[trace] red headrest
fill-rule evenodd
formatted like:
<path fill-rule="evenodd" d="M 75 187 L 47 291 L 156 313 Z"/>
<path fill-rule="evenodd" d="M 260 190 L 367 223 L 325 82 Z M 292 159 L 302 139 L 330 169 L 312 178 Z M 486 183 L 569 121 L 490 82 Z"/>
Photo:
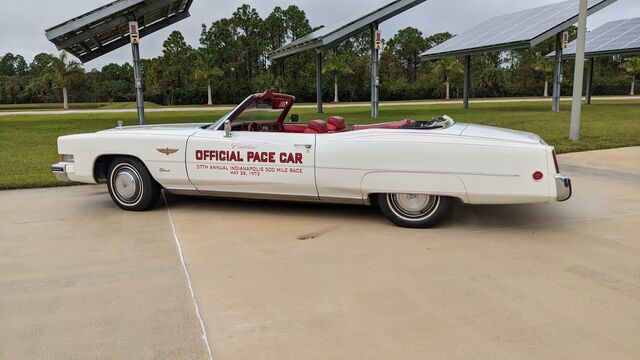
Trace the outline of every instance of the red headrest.
<path fill-rule="evenodd" d="M 343 117 L 339 116 L 332 116 L 328 118 L 328 130 L 331 131 L 337 131 L 341 130 L 345 128 L 345 123 Z"/>
<path fill-rule="evenodd" d="M 325 121 L 321 120 L 313 120 L 309 122 L 308 128 L 316 132 L 317 133 L 327 133 L 328 131 L 327 123 Z"/>

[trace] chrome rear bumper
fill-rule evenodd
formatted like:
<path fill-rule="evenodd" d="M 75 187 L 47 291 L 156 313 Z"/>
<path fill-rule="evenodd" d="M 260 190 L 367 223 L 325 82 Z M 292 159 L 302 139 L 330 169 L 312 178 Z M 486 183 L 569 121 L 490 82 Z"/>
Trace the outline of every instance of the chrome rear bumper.
<path fill-rule="evenodd" d="M 572 193 L 572 189 L 571 180 L 569 177 L 558 174 L 555 176 L 555 180 L 557 191 L 557 201 L 566 201 L 571 197 Z"/>
<path fill-rule="evenodd" d="M 67 172 L 67 163 L 59 163 L 51 165 L 51 172 L 53 173 L 57 180 L 66 182 L 70 181 Z"/>

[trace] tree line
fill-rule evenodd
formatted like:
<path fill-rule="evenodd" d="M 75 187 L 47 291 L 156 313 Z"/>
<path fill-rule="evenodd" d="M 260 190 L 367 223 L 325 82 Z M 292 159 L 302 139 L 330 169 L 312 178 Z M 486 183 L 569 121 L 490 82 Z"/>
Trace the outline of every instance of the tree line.
<path fill-rule="evenodd" d="M 303 101 L 315 101 L 315 56 L 311 50 L 282 60 L 269 61 L 268 53 L 317 29 L 312 27 L 304 11 L 294 5 L 285 8 L 277 7 L 264 19 L 253 7 L 244 4 L 229 17 L 215 21 L 209 25 L 203 24 L 198 47 L 191 47 L 179 31 L 172 32 L 164 42 L 161 56 L 142 61 L 145 96 L 147 100 L 167 105 L 184 104 L 224 104 L 237 102 L 248 94 L 269 89 L 293 94 Z M 0 59 L 0 103 L 35 103 L 58 102 L 107 102 L 134 101 L 133 70 L 129 63 L 108 65 L 88 71 L 64 52 L 58 55 L 40 53 L 28 64 L 22 55 L 4 54 Z M 453 37 L 447 32 L 426 36 L 417 28 L 407 27 L 385 40 L 380 60 L 380 99 L 386 100 L 461 98 L 463 77 L 462 59 L 450 58 L 437 61 L 421 61 L 419 54 Z M 471 56 L 471 97 L 547 96 L 554 61 L 544 56 L 555 49 L 555 39 L 551 38 L 531 49 L 497 52 Z M 327 101 L 362 101 L 370 98 L 370 31 L 366 30 L 326 52 L 323 68 L 324 85 L 323 98 Z M 594 74 L 594 93 L 612 95 L 634 93 L 635 81 L 640 74 L 640 57 L 608 57 L 596 59 Z M 564 61 L 563 96 L 571 92 L 574 61 Z M 570 35 L 575 39 L 575 28 L 571 28 Z"/>

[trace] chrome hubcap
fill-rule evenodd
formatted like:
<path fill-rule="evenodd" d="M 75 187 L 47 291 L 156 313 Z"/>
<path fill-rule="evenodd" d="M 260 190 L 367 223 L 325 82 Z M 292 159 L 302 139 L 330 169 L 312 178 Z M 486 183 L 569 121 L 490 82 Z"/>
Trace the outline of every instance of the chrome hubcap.
<path fill-rule="evenodd" d="M 142 181 L 138 172 L 127 164 L 122 164 L 114 170 L 111 179 L 111 184 L 114 194 L 118 201 L 124 204 L 130 205 L 134 204 L 140 200 L 142 193 Z"/>
<path fill-rule="evenodd" d="M 135 176 L 128 168 L 119 172 L 116 178 L 116 182 L 115 186 L 116 190 L 121 197 L 126 200 L 131 200 L 135 195 L 137 187 Z"/>
<path fill-rule="evenodd" d="M 439 202 L 439 197 L 430 195 L 409 193 L 403 193 L 399 194 L 389 194 L 388 197 L 390 201 L 390 204 L 397 214 L 403 217 L 414 220 L 427 218 L 437 209 Z"/>

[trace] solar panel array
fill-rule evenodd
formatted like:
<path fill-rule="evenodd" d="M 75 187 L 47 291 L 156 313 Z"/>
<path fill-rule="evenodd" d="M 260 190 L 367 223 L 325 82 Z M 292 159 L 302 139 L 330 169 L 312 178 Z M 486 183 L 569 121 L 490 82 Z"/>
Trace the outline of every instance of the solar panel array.
<path fill-rule="evenodd" d="M 289 56 L 307 50 L 328 48 L 346 39 L 363 31 L 374 23 L 379 23 L 410 9 L 426 1 L 427 0 L 395 0 L 364 15 L 357 14 L 341 20 L 329 26 L 323 27 L 280 48 L 274 51 L 269 55 L 272 60 Z"/>
<path fill-rule="evenodd" d="M 565 29 L 577 21 L 579 0 L 570 0 L 562 2 L 499 16 L 490 19 L 421 54 L 426 58 L 436 58 L 491 51 L 495 51 L 530 47 Z M 617 0 L 588 0 L 588 7 L 589 15 L 611 4 Z"/>
<path fill-rule="evenodd" d="M 586 48 L 585 53 L 589 56 L 604 56 L 613 54 L 632 53 L 640 53 L 640 17 L 638 18 L 626 19 L 609 22 L 594 30 L 587 33 L 586 40 Z M 568 45 L 567 49 L 564 49 L 563 54 L 569 57 L 575 56 L 576 46 L 575 41 Z"/>
<path fill-rule="evenodd" d="M 189 16 L 189 8 L 193 0 L 117 0 L 107 5 L 46 30 L 45 33 L 48 39 L 56 45 L 59 50 L 65 50 L 79 58 L 83 63 L 105 54 L 129 43 L 129 33 L 128 22 L 134 18 L 138 21 L 141 38 Z"/>

